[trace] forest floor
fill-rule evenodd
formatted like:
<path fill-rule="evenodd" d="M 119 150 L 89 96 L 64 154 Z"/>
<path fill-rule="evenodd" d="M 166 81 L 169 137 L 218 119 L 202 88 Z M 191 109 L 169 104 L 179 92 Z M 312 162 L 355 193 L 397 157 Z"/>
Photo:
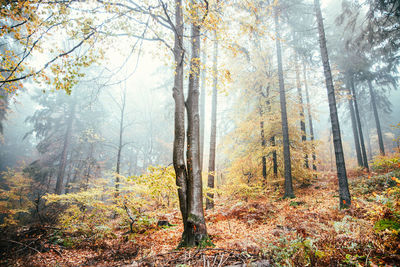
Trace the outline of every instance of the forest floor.
<path fill-rule="evenodd" d="M 206 211 L 207 230 L 216 248 L 183 250 L 175 250 L 179 243 L 182 231 L 179 211 L 162 216 L 174 225 L 170 227 L 159 227 L 153 224 L 146 227 L 134 234 L 127 234 L 125 229 L 114 232 L 112 236 L 100 239 L 82 239 L 80 243 L 72 246 L 64 246 L 50 242 L 55 230 L 40 228 L 22 230 L 13 253 L 3 254 L 0 265 L 9 266 L 223 266 L 253 262 L 255 266 L 293 265 L 298 266 L 374 266 L 378 265 L 395 266 L 400 263 L 400 243 L 399 233 L 389 227 L 377 231 L 376 222 L 380 220 L 389 220 L 391 214 L 385 203 L 377 201 L 387 193 L 393 172 L 384 174 L 353 172 L 348 176 L 352 195 L 352 208 L 345 210 L 338 210 L 337 180 L 334 173 L 323 173 L 310 184 L 296 187 L 296 199 L 284 199 L 274 190 L 267 191 L 262 198 L 237 200 L 217 198 L 215 210 Z M 41 242 L 40 253 L 36 244 Z"/>

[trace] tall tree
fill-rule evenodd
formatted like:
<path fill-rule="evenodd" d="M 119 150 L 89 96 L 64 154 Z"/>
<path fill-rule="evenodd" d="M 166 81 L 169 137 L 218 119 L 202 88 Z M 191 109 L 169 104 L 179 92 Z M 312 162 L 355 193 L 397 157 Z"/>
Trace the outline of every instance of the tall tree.
<path fill-rule="evenodd" d="M 202 51 L 202 56 L 201 60 L 202 64 L 204 67 L 200 77 L 201 88 L 200 95 L 200 165 L 203 169 L 204 146 L 204 142 L 205 120 L 205 113 L 206 91 L 206 72 L 207 44 L 206 39 L 203 40 L 204 47 Z"/>
<path fill-rule="evenodd" d="M 349 90 L 350 85 L 349 84 L 348 77 L 346 80 L 346 86 L 348 90 L 348 96 L 349 96 L 348 100 L 350 115 L 352 128 L 356 153 L 357 161 L 359 167 L 363 167 L 363 159 L 362 157 L 360 145 L 358 128 L 355 115 L 354 106 L 351 90 L 352 89 Z"/>
<path fill-rule="evenodd" d="M 336 162 L 338 180 L 339 182 L 340 208 L 346 208 L 350 207 L 351 203 L 351 199 L 349 190 L 345 163 L 344 158 L 340 129 L 339 121 L 337 111 L 334 87 L 333 84 L 332 77 L 329 60 L 324 27 L 322 15 L 319 0 L 314 0 L 314 5 L 318 27 L 321 56 L 324 72 L 329 104 L 330 114 L 331 123 Z"/>
<path fill-rule="evenodd" d="M 125 82 L 123 90 L 121 94 L 121 101 L 118 105 L 120 110 L 119 125 L 119 130 L 118 141 L 117 150 L 116 171 L 115 186 L 116 194 L 117 198 L 118 196 L 119 187 L 120 181 L 120 175 L 119 177 L 120 171 L 121 160 L 122 150 L 124 145 L 123 140 L 124 130 L 126 126 L 125 123 L 125 113 L 126 107 L 127 89 L 126 84 Z"/>
<path fill-rule="evenodd" d="M 274 20 L 275 21 L 276 44 L 278 67 L 279 85 L 279 89 L 281 113 L 282 128 L 283 138 L 283 149 L 284 163 L 285 189 L 284 198 L 294 198 L 295 196 L 293 191 L 292 178 L 291 168 L 290 149 L 290 144 L 288 122 L 287 118 L 286 101 L 286 97 L 284 81 L 283 73 L 282 60 L 280 39 L 280 35 L 279 14 L 278 8 L 275 8 Z"/>
<path fill-rule="evenodd" d="M 62 192 L 64 182 L 64 178 L 67 161 L 68 150 L 70 146 L 72 131 L 73 122 L 75 118 L 76 99 L 73 99 L 75 100 L 71 102 L 69 106 L 69 111 L 66 130 L 63 143 L 63 148 L 60 156 L 60 160 L 58 173 L 57 178 L 55 192 L 57 194 L 61 194 Z"/>
<path fill-rule="evenodd" d="M 385 151 L 384 146 L 380 121 L 377 108 L 376 101 L 375 93 L 372 87 L 372 83 L 370 79 L 367 80 L 370 95 L 372 108 L 373 108 L 373 112 L 375 121 L 378 138 L 379 147 L 380 151 L 380 154 L 384 156 L 385 155 Z"/>
<path fill-rule="evenodd" d="M 297 92 L 299 105 L 300 107 L 299 113 L 300 117 L 300 122 L 301 136 L 302 142 L 304 145 L 307 139 L 306 136 L 306 129 L 304 111 L 304 106 L 301 87 L 300 77 L 300 73 L 298 61 L 298 56 L 296 50 L 295 52 L 295 64 L 296 82 Z M 308 154 L 304 152 L 304 167 L 309 168 Z"/>
<path fill-rule="evenodd" d="M 350 79 L 350 86 L 352 95 L 351 98 L 354 102 L 355 113 L 356 123 L 358 131 L 361 148 L 362 156 L 362 166 L 368 170 L 369 170 L 368 162 L 365 145 L 364 138 L 361 121 L 360 116 L 359 108 L 357 98 L 353 76 L 351 76 Z"/>
<path fill-rule="evenodd" d="M 206 12 L 201 20 L 199 17 L 199 10 L 197 1 L 191 1 L 191 40 L 192 55 L 191 53 L 188 96 L 185 104 L 183 85 L 183 66 L 184 62 L 183 33 L 183 13 L 181 0 L 175 0 L 175 17 L 174 34 L 174 45 L 175 73 L 173 95 L 175 102 L 175 129 L 173 155 L 173 161 L 178 189 L 180 208 L 184 225 L 184 229 L 180 246 L 191 246 L 202 245 L 202 242 L 208 238 L 204 216 L 200 159 L 200 138 L 199 103 L 200 47 L 200 28 L 208 12 L 208 2 L 206 2 Z M 185 105 L 186 107 L 188 121 L 187 132 L 187 149 L 186 164 L 184 156 L 185 151 L 184 147 L 185 141 Z"/>
<path fill-rule="evenodd" d="M 184 28 L 183 19 L 182 0 L 175 0 L 175 11 L 174 50 L 175 70 L 174 79 L 173 96 L 175 103 L 175 118 L 174 116 L 175 123 L 174 132 L 173 155 L 173 161 L 176 177 L 176 184 L 178 187 L 179 202 L 184 228 L 183 238 L 188 233 L 187 224 L 188 211 L 187 202 L 188 197 L 187 194 L 187 172 L 184 153 L 185 153 L 185 103 L 183 85 L 184 50 L 183 45 L 183 30 Z"/>
<path fill-rule="evenodd" d="M 311 111 L 311 107 L 309 94 L 307 78 L 307 74 L 305 62 L 303 60 L 303 72 L 305 89 L 307 106 L 307 110 L 309 126 L 310 136 L 310 140 L 313 142 L 314 140 L 314 136 L 313 121 Z M 316 165 L 316 157 L 315 148 L 314 144 L 312 144 L 312 158 L 313 160 L 312 167 L 315 172 L 317 170 Z"/>
<path fill-rule="evenodd" d="M 183 238 L 188 245 L 200 245 L 200 242 L 206 238 L 208 238 L 204 216 L 202 188 L 202 172 L 200 164 L 200 143 L 199 100 L 199 86 L 200 64 L 200 32 L 201 22 L 199 18 L 199 10 L 197 1 L 193 0 L 191 2 L 194 13 L 191 23 L 191 46 L 192 50 L 190 64 L 188 96 L 186 102 L 186 106 L 188 122 L 187 131 L 187 162 L 188 178 L 187 182 L 188 198 L 187 207 L 188 211 L 187 224 L 187 235 Z"/>
<path fill-rule="evenodd" d="M 212 103 L 211 122 L 210 145 L 209 161 L 208 172 L 208 188 L 214 189 L 215 171 L 216 144 L 217 113 L 217 101 L 218 69 L 218 42 L 216 30 L 214 32 L 215 39 L 214 44 L 213 67 L 213 84 Z M 206 202 L 206 209 L 212 209 L 214 206 L 214 194 L 208 192 Z"/>

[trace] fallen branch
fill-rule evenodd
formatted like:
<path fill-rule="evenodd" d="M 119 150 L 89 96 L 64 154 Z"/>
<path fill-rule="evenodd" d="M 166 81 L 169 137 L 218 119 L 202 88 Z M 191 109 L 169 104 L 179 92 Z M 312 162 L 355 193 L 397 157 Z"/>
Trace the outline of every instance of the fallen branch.
<path fill-rule="evenodd" d="M 25 246 L 25 247 L 35 251 L 36 252 L 40 254 L 42 253 L 38 250 L 23 243 L 17 241 L 11 240 L 1 240 L 4 241 L 14 243 L 20 245 Z"/>

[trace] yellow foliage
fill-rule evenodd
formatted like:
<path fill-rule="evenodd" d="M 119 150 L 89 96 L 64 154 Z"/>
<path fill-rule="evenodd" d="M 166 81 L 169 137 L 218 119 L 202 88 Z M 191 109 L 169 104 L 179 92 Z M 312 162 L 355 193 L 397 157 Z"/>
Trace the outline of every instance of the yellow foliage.
<path fill-rule="evenodd" d="M 14 226 L 19 224 L 23 218 L 25 214 L 29 213 L 34 206 L 33 202 L 30 198 L 32 191 L 33 180 L 22 172 L 13 170 L 9 170 L 3 173 L 4 184 L 2 188 L 0 188 L 0 214 L 3 214 L 5 216 L 3 221 L 0 227 Z"/>

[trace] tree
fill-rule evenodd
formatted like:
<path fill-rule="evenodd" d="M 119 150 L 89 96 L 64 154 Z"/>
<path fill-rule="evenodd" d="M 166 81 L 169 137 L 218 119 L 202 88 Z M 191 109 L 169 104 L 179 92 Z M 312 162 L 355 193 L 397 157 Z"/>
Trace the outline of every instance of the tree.
<path fill-rule="evenodd" d="M 321 53 L 321 58 L 324 70 L 325 81 L 327 90 L 329 105 L 333 139 L 335 153 L 337 173 L 339 184 L 340 206 L 342 208 L 346 208 L 350 207 L 351 203 L 351 199 L 348 184 L 346 169 L 343 152 L 341 136 L 336 104 L 335 94 L 327 49 L 326 44 L 325 32 L 324 27 L 322 15 L 320 7 L 319 0 L 314 0 L 314 5 L 318 27 L 319 37 L 319 41 Z"/>
<path fill-rule="evenodd" d="M 311 111 L 310 99 L 309 94 L 307 79 L 307 74 L 305 62 L 303 60 L 303 72 L 305 88 L 307 105 L 308 120 L 309 124 L 310 135 L 310 139 L 313 143 L 314 139 L 314 135 L 313 122 Z M 312 144 L 312 148 L 313 170 L 315 171 L 317 170 L 316 165 L 316 157 L 315 148 L 314 144 Z"/>
<path fill-rule="evenodd" d="M 208 187 L 212 189 L 214 188 L 215 166 L 216 144 L 217 119 L 217 96 L 218 90 L 217 92 L 218 76 L 218 42 L 216 30 L 214 32 L 215 39 L 214 44 L 213 69 L 213 87 L 212 100 L 211 123 L 210 146 L 209 160 L 208 173 Z M 212 209 L 214 206 L 214 194 L 208 192 L 206 202 L 206 209 Z"/>
<path fill-rule="evenodd" d="M 202 20 L 199 19 L 198 3 L 194 1 L 191 2 L 193 10 L 193 15 L 191 23 L 191 40 L 192 52 L 190 64 L 190 69 L 188 97 L 185 104 L 183 88 L 183 68 L 184 60 L 183 37 L 183 23 L 182 0 L 175 0 L 174 48 L 175 68 L 175 74 L 173 94 L 175 102 L 175 129 L 174 142 L 173 161 L 176 177 L 181 212 L 184 225 L 184 230 L 180 246 L 190 246 L 201 245 L 204 240 L 208 239 L 204 216 L 202 201 L 202 185 L 200 159 L 199 98 L 199 84 L 200 64 L 199 54 L 200 48 L 200 28 L 208 11 L 208 5 L 205 14 Z M 187 135 L 187 162 L 186 165 L 184 159 L 185 129 L 185 105 L 186 107 L 188 120 Z"/>
<path fill-rule="evenodd" d="M 275 22 L 276 44 L 278 67 L 279 86 L 280 90 L 279 90 L 281 113 L 283 140 L 284 167 L 285 179 L 285 191 L 284 198 L 294 198 L 294 195 L 292 181 L 291 165 L 290 152 L 290 145 L 288 123 L 287 118 L 286 103 L 285 88 L 283 75 L 282 60 L 280 40 L 279 17 L 278 9 L 276 7 L 274 16 Z"/>
<path fill-rule="evenodd" d="M 372 87 L 372 84 L 370 79 L 367 80 L 371 101 L 376 127 L 377 132 L 378 136 L 378 140 L 380 152 L 380 154 L 384 156 L 385 155 L 385 151 L 383 142 L 381 126 L 376 103 L 376 99 L 374 91 Z"/>

